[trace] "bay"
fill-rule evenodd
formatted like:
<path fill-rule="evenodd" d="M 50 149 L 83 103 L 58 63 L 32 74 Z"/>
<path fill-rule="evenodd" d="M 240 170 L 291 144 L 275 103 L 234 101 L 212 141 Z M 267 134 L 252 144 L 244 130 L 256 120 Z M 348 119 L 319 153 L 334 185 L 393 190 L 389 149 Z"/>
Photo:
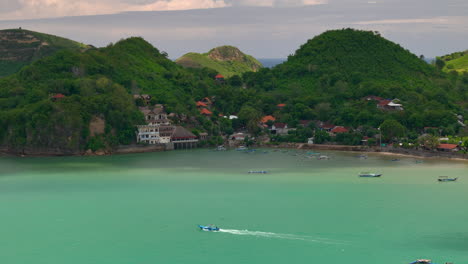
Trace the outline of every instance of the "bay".
<path fill-rule="evenodd" d="M 436 160 L 425 160 L 421 163 L 412 158 L 402 158 L 398 161 L 391 161 L 394 157 L 370 154 L 368 159 L 359 159 L 356 153 L 326 152 L 331 160 L 320 160 L 309 158 L 306 151 L 286 150 L 260 150 L 253 152 L 195 150 L 100 157 L 0 158 L 0 262 L 11 264 L 36 263 L 98 264 L 159 263 L 372 263 L 390 264 L 411 262 L 418 258 L 430 258 L 436 263 L 464 263 L 468 261 L 468 211 L 464 209 L 468 199 L 466 176 L 468 163 L 460 161 Z M 222 232 L 202 232 L 197 229 L 198 224 L 217 224 Z M 439 183 L 436 178 L 442 175 L 461 177 L 457 183 Z M 362 171 L 383 172 L 382 178 L 361 178 L 357 176 Z M 267 170 L 269 174 L 248 174 L 248 170 Z"/>

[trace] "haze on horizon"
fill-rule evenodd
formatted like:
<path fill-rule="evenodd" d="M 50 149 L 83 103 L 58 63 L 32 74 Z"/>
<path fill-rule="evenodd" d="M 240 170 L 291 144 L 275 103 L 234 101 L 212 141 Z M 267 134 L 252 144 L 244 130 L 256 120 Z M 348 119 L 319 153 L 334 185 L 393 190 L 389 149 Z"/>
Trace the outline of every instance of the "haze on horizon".
<path fill-rule="evenodd" d="M 216 46 L 227 44 L 237 46 L 243 51 L 258 58 L 285 58 L 309 39 L 327 30 L 350 27 L 360 29 L 378 31 L 385 37 L 401 45 L 416 54 L 433 57 L 468 49 L 468 1 L 462 0 L 372 0 L 176 0 L 79 0 L 72 2 L 64 0 L 1 0 L 0 5 L 0 29 L 15 28 L 21 27 L 27 29 L 62 36 L 81 42 L 98 46 L 103 46 L 129 36 L 142 36 L 160 50 L 168 52 L 171 58 L 176 58 L 188 52 L 206 52 Z"/>

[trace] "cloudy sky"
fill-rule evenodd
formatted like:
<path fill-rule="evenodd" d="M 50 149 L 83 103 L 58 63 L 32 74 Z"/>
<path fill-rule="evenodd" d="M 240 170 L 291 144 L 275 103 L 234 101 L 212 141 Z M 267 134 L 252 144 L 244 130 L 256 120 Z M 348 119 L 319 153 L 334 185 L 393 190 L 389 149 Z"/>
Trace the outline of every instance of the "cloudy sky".
<path fill-rule="evenodd" d="M 292 53 L 308 39 L 327 30 L 348 27 L 379 31 L 385 37 L 400 44 L 417 55 L 424 54 L 427 58 L 468 49 L 468 1 L 464 0 L 73 0 L 0 0 L 0 29 L 20 27 L 62 36 L 97 46 L 103 46 L 129 36 L 142 36 L 158 48 L 169 53 L 171 58 L 176 58 L 189 51 L 204 52 L 218 45 L 228 44 L 237 46 L 246 52 L 260 58 L 283 58 Z"/>

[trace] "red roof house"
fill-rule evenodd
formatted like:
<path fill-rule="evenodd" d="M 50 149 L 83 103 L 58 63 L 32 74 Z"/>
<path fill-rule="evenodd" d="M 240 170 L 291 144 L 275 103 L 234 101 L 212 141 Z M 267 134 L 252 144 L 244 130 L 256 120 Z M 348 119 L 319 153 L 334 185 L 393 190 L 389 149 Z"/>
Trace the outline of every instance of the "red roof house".
<path fill-rule="evenodd" d="M 266 116 L 265 116 L 261 119 L 261 123 L 268 123 L 266 122 L 270 121 L 274 122 L 276 119 L 276 118 L 270 115 Z"/>
<path fill-rule="evenodd" d="M 205 108 L 204 108 L 200 110 L 200 113 L 203 115 L 212 115 L 212 112 Z"/>
<path fill-rule="evenodd" d="M 59 93 L 54 95 L 50 98 L 57 99 L 61 99 L 65 97 L 66 96 L 60 93 Z"/>
<path fill-rule="evenodd" d="M 215 79 L 224 79 L 224 76 L 220 74 L 219 74 L 215 76 Z"/>
<path fill-rule="evenodd" d="M 277 107 L 282 108 L 286 106 L 286 104 L 282 103 L 280 104 L 278 104 Z"/>
<path fill-rule="evenodd" d="M 440 144 L 437 148 L 438 150 L 449 151 L 458 151 L 458 145 L 456 144 Z"/>
<path fill-rule="evenodd" d="M 341 126 L 337 126 L 331 130 L 331 133 L 337 134 L 338 133 L 345 133 L 349 132 L 349 129 L 346 128 Z"/>
<path fill-rule="evenodd" d="M 199 101 L 197 103 L 196 101 L 196 106 L 199 107 L 207 107 L 207 104 L 203 102 Z"/>

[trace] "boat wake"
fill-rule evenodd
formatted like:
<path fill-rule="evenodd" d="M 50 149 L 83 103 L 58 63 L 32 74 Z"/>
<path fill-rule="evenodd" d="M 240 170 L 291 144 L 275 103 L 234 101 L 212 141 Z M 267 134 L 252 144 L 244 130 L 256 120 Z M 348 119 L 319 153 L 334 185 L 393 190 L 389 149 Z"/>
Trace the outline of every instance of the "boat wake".
<path fill-rule="evenodd" d="M 326 244 L 346 244 L 342 241 L 340 241 L 324 238 L 308 236 L 289 234 L 285 234 L 269 232 L 255 231 L 244 230 L 228 229 L 220 229 L 219 232 L 227 233 L 235 235 L 250 236 L 278 239 L 297 240 Z"/>

